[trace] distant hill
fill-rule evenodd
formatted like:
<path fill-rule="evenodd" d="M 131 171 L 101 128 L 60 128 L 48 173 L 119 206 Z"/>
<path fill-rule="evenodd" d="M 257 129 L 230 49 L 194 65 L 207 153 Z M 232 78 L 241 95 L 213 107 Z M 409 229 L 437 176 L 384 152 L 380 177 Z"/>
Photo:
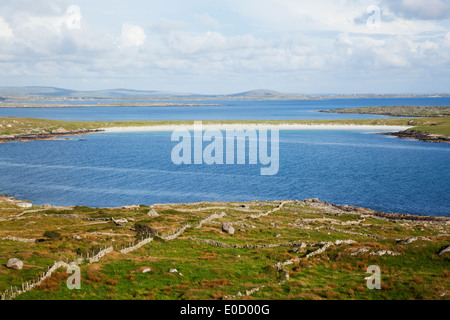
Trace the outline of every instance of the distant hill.
<path fill-rule="evenodd" d="M 333 99 L 375 98 L 427 97 L 449 97 L 450 94 L 416 95 L 418 94 L 314 94 L 286 93 L 265 89 L 254 90 L 231 94 L 217 95 L 208 95 L 189 93 L 162 91 L 123 89 L 125 88 L 88 91 L 80 91 L 54 87 L 32 86 L 26 87 L 0 87 L 0 101 L 6 99 L 12 100 L 17 99 L 30 100 L 34 99 L 51 100 L 82 99 L 139 100 L 204 100 L 208 99 L 235 100 L 310 100 Z"/>
<path fill-rule="evenodd" d="M 78 91 L 60 88 L 50 87 L 42 87 L 0 87 L 0 95 L 8 97 L 23 97 L 27 96 L 42 97 L 55 97 L 78 98 L 90 98 L 105 99 L 118 98 L 120 99 L 125 98 L 148 97 L 177 97 L 192 96 L 192 94 L 171 92 L 149 91 L 126 89 L 112 89 L 88 91 Z"/>
<path fill-rule="evenodd" d="M 301 100 L 308 99 L 315 97 L 310 95 L 305 95 L 294 93 L 283 93 L 276 91 L 264 89 L 260 89 L 258 90 L 254 90 L 233 94 L 225 96 L 229 98 L 246 99 L 255 99 L 260 100 L 258 99 L 273 100 L 282 100 L 303 99 Z"/>
<path fill-rule="evenodd" d="M 56 96 L 54 97 L 63 96 L 69 96 L 77 91 L 72 90 L 52 87 L 42 87 L 31 87 L 0 87 L 0 95 L 8 97 L 23 96 Z"/>

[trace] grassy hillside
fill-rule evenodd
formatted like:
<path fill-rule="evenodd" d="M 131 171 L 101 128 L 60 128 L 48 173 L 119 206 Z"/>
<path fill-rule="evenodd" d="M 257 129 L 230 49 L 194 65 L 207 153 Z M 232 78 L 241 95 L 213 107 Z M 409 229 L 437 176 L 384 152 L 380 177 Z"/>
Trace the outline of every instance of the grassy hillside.
<path fill-rule="evenodd" d="M 114 250 L 95 263 L 81 262 L 81 290 L 69 290 L 66 285 L 67 273 L 63 267 L 32 290 L 18 295 L 17 299 L 290 299 L 450 299 L 450 253 L 438 254 L 441 250 L 450 244 L 450 219 L 419 218 L 410 216 L 381 214 L 366 209 L 337 206 L 313 200 L 276 202 L 168 204 L 122 208 L 46 207 L 18 208 L 15 200 L 0 198 L 0 293 L 12 286 L 18 287 L 46 271 L 56 261 L 70 261 L 111 246 Z M 366 286 L 367 268 L 370 264 L 381 267 L 381 290 L 369 290 Z M 25 262 L 22 270 L 7 269 L 5 264 L 12 256 Z M 135 245 L 145 237 L 152 237 L 152 241 L 130 252 L 120 252 L 123 248 Z M 234 235 L 222 231 L 222 224 L 231 224 L 235 230 Z M 46 231 L 57 231 L 59 236 L 52 239 L 43 236 Z M 17 238 L 41 241 L 27 243 L 19 242 Z M 118 225 L 111 218 L 128 220 Z"/>

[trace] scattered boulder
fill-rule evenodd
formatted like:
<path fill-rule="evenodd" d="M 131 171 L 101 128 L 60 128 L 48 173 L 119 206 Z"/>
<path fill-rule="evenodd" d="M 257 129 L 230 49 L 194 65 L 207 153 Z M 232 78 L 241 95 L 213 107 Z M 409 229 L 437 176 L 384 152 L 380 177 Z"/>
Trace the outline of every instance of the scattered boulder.
<path fill-rule="evenodd" d="M 82 238 L 82 237 L 78 235 L 74 235 L 73 238 L 77 240 L 81 240 Z"/>
<path fill-rule="evenodd" d="M 128 223 L 128 220 L 124 218 L 125 219 L 116 219 L 112 218 L 112 220 L 116 226 L 120 226 L 124 223 Z"/>
<path fill-rule="evenodd" d="M 147 214 L 148 216 L 153 217 L 157 217 L 160 215 L 153 209 L 151 209 Z"/>
<path fill-rule="evenodd" d="M 147 268 L 142 271 L 144 273 L 148 273 L 152 271 L 151 268 Z"/>
<path fill-rule="evenodd" d="M 235 233 L 235 231 L 234 227 L 233 227 L 229 224 L 223 224 L 222 227 L 222 231 L 227 232 L 225 233 L 231 234 L 231 235 Z"/>
<path fill-rule="evenodd" d="M 17 270 L 21 270 L 23 267 L 23 262 L 20 260 L 16 258 L 12 258 L 8 260 L 7 267 L 13 269 Z"/>
<path fill-rule="evenodd" d="M 177 269 L 173 268 L 169 270 L 169 273 L 177 273 L 178 272 Z"/>
<path fill-rule="evenodd" d="M 403 244 L 409 244 L 416 241 L 432 241 L 429 238 L 420 236 L 416 236 L 418 237 L 414 237 L 406 239 L 401 242 Z"/>

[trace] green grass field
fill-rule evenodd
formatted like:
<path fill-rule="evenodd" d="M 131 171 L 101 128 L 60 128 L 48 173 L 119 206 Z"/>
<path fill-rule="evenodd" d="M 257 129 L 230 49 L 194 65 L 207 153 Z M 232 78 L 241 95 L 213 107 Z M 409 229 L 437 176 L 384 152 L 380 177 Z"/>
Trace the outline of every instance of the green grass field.
<path fill-rule="evenodd" d="M 439 255 L 440 250 L 449 245 L 450 218 L 439 221 L 419 221 L 404 219 L 397 216 L 390 220 L 376 216 L 371 210 L 335 206 L 330 204 L 312 201 L 288 201 L 280 208 L 279 202 L 169 204 L 139 207 L 135 209 L 71 207 L 64 208 L 34 207 L 24 210 L 3 198 L 0 202 L 0 240 L 0 268 L 0 293 L 12 286 L 20 288 L 22 283 L 31 280 L 43 272 L 56 261 L 71 260 L 103 247 L 112 245 L 114 249 L 97 263 L 81 263 L 81 290 L 69 290 L 65 283 L 69 275 L 63 267 L 34 289 L 18 295 L 15 299 L 95 300 L 100 299 L 152 299 L 160 300 L 235 299 L 450 299 L 450 253 Z M 138 223 L 150 226 L 158 234 L 153 241 L 129 253 L 119 253 L 120 249 L 142 239 L 132 228 Z M 381 267 L 381 290 L 369 290 L 366 285 L 367 269 L 371 264 Z M 22 270 L 9 269 L 4 265 L 13 256 L 25 262 Z M 90 219 L 125 218 L 129 221 L 118 226 L 111 221 L 76 220 L 73 215 Z M 187 224 L 191 225 L 174 240 L 165 240 L 161 237 L 172 234 Z M 26 243 L 5 239 L 9 237 L 45 240 L 37 243 Z M 57 231 L 61 237 L 51 240 L 43 237 L 44 231 Z M 230 234 L 222 231 L 222 223 L 232 223 L 236 233 Z M 198 225 L 200 221 L 212 215 L 222 213 L 226 215 Z M 417 236 L 424 237 L 407 245 L 400 241 Z M 310 255 L 324 246 L 328 242 L 334 243 L 321 253 Z M 147 215 L 151 208 L 160 215 L 152 218 Z M 277 269 L 276 264 L 289 261 L 293 262 Z M 341 244 L 336 240 L 352 240 L 355 242 Z M 383 250 L 392 251 L 385 255 L 375 255 Z M 356 254 L 363 247 L 367 251 Z M 168 271 L 173 268 L 178 270 L 173 273 Z M 143 274 L 148 267 L 151 271 Z"/>

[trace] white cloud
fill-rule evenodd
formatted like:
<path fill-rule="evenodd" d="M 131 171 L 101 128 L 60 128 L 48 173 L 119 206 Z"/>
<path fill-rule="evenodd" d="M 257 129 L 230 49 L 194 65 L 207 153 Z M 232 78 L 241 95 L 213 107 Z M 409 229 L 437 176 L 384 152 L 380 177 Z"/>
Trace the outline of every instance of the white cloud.
<path fill-rule="evenodd" d="M 296 81 L 316 92 L 333 91 L 334 85 L 343 87 L 345 82 L 334 81 L 344 74 L 355 82 L 363 87 L 364 76 L 376 74 L 378 81 L 389 83 L 394 71 L 406 78 L 411 74 L 430 74 L 430 78 L 450 69 L 450 36 L 446 22 L 407 16 L 385 0 L 321 0 L 302 2 L 295 0 L 227 0 L 226 11 L 223 4 L 208 5 L 208 13 L 198 14 L 200 7 L 183 4 L 183 12 L 178 17 L 170 15 L 167 5 L 165 14 L 150 14 L 137 18 L 143 8 L 135 9 L 130 6 L 123 7 L 119 4 L 111 5 L 104 13 L 97 10 L 101 5 L 97 1 L 93 8 L 88 1 L 77 1 L 78 6 L 68 6 L 61 3 L 35 0 L 0 0 L 0 68 L 7 79 L 9 75 L 26 79 L 61 78 L 61 86 L 68 77 L 98 86 L 98 79 L 110 79 L 120 84 L 125 79 L 147 79 L 136 83 L 160 84 L 159 79 L 166 79 L 167 89 L 202 92 L 203 86 L 215 87 L 219 91 L 233 91 L 219 83 L 226 83 L 233 86 L 264 87 L 288 91 L 302 91 L 302 87 L 295 89 Z M 376 3 L 382 7 L 382 28 L 375 30 L 367 29 L 367 5 Z M 146 12 L 155 12 L 149 4 Z M 177 82 L 183 86 L 169 88 Z M 393 86 L 385 85 L 388 89 L 397 87 L 393 81 Z M 175 0 L 169 0 L 171 10 Z M 133 86 L 128 81 L 121 86 Z M 407 0 L 397 0 L 404 5 Z"/>
<path fill-rule="evenodd" d="M 450 16 L 450 3 L 446 0 L 384 0 L 384 4 L 385 2 L 393 12 L 402 17 L 408 18 L 419 19 L 425 19 L 434 20 L 445 19 Z"/>
<path fill-rule="evenodd" d="M 65 18 L 64 16 L 65 22 L 65 23 L 68 29 L 77 30 L 81 29 L 81 22 L 82 18 L 80 6 L 72 5 L 67 8 Z"/>
<path fill-rule="evenodd" d="M 0 38 L 8 39 L 13 37 L 13 32 L 6 21 L 1 17 L 0 18 Z"/>
<path fill-rule="evenodd" d="M 141 46 L 145 43 L 146 37 L 144 30 L 140 27 L 136 25 L 126 23 L 122 25 L 122 30 L 121 35 L 119 41 L 119 46 L 123 48 L 133 47 L 137 47 Z"/>

